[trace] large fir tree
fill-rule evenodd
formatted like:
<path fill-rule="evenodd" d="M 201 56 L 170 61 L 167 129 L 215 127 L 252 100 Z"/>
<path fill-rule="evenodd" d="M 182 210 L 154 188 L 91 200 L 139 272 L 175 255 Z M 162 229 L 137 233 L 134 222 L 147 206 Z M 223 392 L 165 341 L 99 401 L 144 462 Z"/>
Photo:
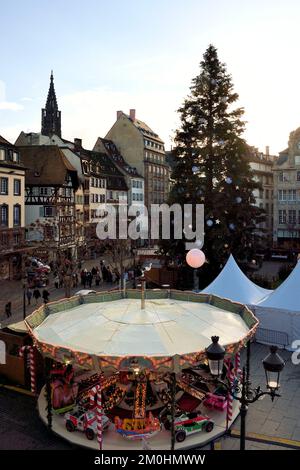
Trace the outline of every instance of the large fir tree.
<path fill-rule="evenodd" d="M 179 110 L 181 125 L 175 136 L 175 165 L 172 176 L 174 183 L 170 196 L 170 203 L 203 203 L 205 210 L 205 236 L 203 249 L 209 263 L 201 270 L 208 283 L 219 271 L 231 252 L 240 260 L 251 257 L 256 247 L 258 235 L 257 225 L 264 220 L 263 211 L 254 205 L 253 189 L 258 188 L 247 160 L 247 155 L 251 150 L 242 137 L 245 125 L 243 118 L 244 109 L 234 106 L 239 96 L 234 92 L 231 76 L 227 73 L 225 65 L 219 61 L 216 47 L 210 45 L 206 51 L 200 66 L 201 70 L 199 75 L 193 79 L 190 93 Z M 182 259 L 185 255 L 183 242 L 169 241 L 161 244 L 162 250 L 172 255 L 181 253 Z"/>

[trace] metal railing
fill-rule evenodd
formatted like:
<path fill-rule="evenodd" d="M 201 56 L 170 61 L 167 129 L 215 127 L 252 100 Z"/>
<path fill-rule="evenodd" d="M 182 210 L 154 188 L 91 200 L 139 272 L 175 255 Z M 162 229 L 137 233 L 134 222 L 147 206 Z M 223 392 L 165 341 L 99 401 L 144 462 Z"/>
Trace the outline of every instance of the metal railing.
<path fill-rule="evenodd" d="M 284 347 L 284 348 L 289 345 L 289 337 L 287 333 L 274 330 L 267 329 L 259 327 L 255 335 L 255 341 L 257 342 L 261 342 L 266 343 L 272 345 L 279 345 Z"/>

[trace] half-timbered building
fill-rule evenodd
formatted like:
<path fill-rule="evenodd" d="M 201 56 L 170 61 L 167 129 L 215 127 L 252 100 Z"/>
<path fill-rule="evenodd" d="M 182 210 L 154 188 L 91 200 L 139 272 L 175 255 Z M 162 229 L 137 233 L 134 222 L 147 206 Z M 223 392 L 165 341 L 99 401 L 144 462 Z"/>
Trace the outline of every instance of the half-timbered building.
<path fill-rule="evenodd" d="M 79 184 L 77 172 L 68 160 L 61 149 L 57 146 L 25 146 L 19 148 L 21 158 L 28 169 L 26 174 L 25 189 L 25 206 L 27 239 L 32 242 L 42 242 L 49 249 L 50 257 L 54 259 L 60 254 L 71 257 L 76 255 L 76 233 L 75 194 Z"/>

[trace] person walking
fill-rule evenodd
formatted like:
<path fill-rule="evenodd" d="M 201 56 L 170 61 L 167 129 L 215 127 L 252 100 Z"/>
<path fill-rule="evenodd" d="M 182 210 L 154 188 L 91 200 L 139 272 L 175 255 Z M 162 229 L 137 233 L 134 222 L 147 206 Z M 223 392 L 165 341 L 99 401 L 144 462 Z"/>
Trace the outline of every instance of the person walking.
<path fill-rule="evenodd" d="M 30 288 L 27 288 L 26 295 L 28 303 L 28 306 L 31 305 L 32 292 Z"/>
<path fill-rule="evenodd" d="M 41 294 L 38 288 L 35 288 L 33 292 L 33 297 L 35 300 L 35 305 L 39 304 L 38 303 L 38 300 L 41 296 Z"/>
<path fill-rule="evenodd" d="M 99 271 L 97 271 L 95 278 L 95 282 L 97 287 L 100 285 L 100 280 L 101 280 Z"/>
<path fill-rule="evenodd" d="M 54 279 L 54 284 L 56 289 L 58 289 L 60 284 L 60 280 L 58 275 L 57 273 Z"/>
<path fill-rule="evenodd" d="M 12 305 L 10 301 L 5 305 L 5 311 L 7 318 L 11 317 L 12 315 L 11 309 L 11 305 Z"/>
<path fill-rule="evenodd" d="M 49 299 L 49 296 L 50 294 L 47 289 L 44 289 L 42 295 L 44 303 L 44 304 L 48 303 Z"/>
<path fill-rule="evenodd" d="M 91 289 L 92 286 L 93 276 L 91 272 L 88 272 L 88 275 L 87 280 L 89 288 Z"/>

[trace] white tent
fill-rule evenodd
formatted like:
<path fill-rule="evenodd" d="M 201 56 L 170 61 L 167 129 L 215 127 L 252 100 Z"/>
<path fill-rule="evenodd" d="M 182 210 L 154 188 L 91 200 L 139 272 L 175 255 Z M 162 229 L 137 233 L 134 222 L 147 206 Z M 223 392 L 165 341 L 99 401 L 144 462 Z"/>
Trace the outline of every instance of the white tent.
<path fill-rule="evenodd" d="M 250 305 L 256 304 L 263 299 L 271 294 L 273 291 L 262 288 L 258 286 L 250 280 L 247 277 L 240 269 L 232 255 L 230 255 L 229 259 L 221 272 L 215 280 L 205 289 L 201 293 L 211 294 L 245 304 Z"/>
<path fill-rule="evenodd" d="M 299 294 L 300 288 L 300 262 L 298 262 L 294 269 L 287 279 L 271 294 L 266 298 L 260 301 L 255 308 L 255 312 L 260 321 L 260 328 L 271 331 L 280 333 L 286 336 L 286 343 L 291 345 L 293 341 L 300 338 L 300 298 Z M 284 337 L 283 340 L 279 340 L 278 343 L 284 344 Z M 272 342 L 276 343 L 274 340 Z"/>

